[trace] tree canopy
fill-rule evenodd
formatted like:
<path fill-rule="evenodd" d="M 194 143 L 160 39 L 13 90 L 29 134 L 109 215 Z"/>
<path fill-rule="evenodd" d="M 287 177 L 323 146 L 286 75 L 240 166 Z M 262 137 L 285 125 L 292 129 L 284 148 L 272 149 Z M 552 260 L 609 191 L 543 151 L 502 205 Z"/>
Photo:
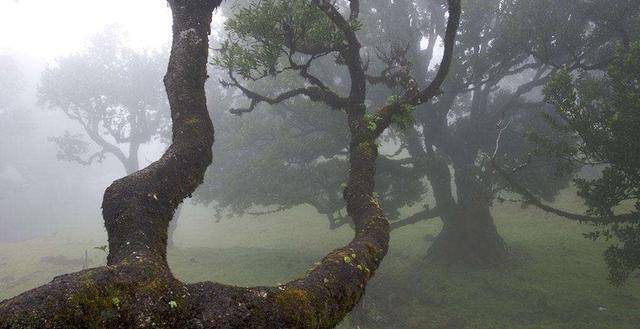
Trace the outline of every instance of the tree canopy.
<path fill-rule="evenodd" d="M 140 146 L 151 141 L 161 139 L 169 128 L 168 107 L 161 84 L 165 61 L 162 54 L 148 54 L 134 51 L 124 44 L 123 33 L 115 25 L 94 36 L 88 48 L 82 52 L 58 59 L 55 65 L 48 68 L 42 76 L 38 93 L 40 103 L 54 109 L 62 111 L 69 119 L 77 122 L 83 132 L 79 134 L 67 131 L 64 135 L 50 138 L 58 147 L 58 155 L 60 159 L 87 165 L 104 160 L 106 156 L 113 156 L 123 165 L 126 173 L 131 173 L 139 169 L 138 153 Z M 127 147 L 128 151 L 123 151 L 122 147 Z"/>

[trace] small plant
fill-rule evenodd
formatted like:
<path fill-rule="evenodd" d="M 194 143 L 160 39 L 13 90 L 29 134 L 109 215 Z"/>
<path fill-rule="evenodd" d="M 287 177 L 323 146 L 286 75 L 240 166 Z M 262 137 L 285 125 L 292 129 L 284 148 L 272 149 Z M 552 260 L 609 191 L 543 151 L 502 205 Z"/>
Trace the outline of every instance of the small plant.
<path fill-rule="evenodd" d="M 111 302 L 114 307 L 119 310 L 121 305 L 121 302 L 119 298 L 117 297 L 115 297 L 111 299 Z"/>
<path fill-rule="evenodd" d="M 92 249 L 102 250 L 105 254 L 108 254 L 108 247 L 107 245 L 103 245 L 101 246 L 97 246 Z"/>

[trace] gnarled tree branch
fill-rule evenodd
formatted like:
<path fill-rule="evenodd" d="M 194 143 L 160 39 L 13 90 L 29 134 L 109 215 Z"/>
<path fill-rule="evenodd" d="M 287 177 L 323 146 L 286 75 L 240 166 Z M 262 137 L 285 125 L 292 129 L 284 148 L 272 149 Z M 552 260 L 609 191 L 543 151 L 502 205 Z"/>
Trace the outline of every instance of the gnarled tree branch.
<path fill-rule="evenodd" d="M 229 75 L 232 82 L 222 82 L 226 86 L 231 86 L 240 89 L 246 97 L 251 100 L 250 106 L 246 108 L 231 109 L 230 112 L 234 114 L 239 115 L 253 111 L 259 103 L 266 103 L 272 105 L 281 103 L 287 100 L 300 96 L 307 96 L 312 100 L 322 102 L 334 109 L 342 109 L 348 104 L 348 100 L 327 89 L 316 86 L 312 86 L 292 89 L 281 93 L 273 97 L 263 95 L 251 90 L 243 85 L 229 71 Z"/>
<path fill-rule="evenodd" d="M 401 99 L 378 110 L 374 117 L 376 128 L 373 132 L 377 137 L 384 132 L 392 122 L 395 115 L 399 115 L 408 106 L 417 106 L 425 103 L 429 101 L 440 94 L 440 88 L 444 82 L 450 68 L 453 57 L 453 53 L 457 31 L 460 22 L 461 8 L 460 0 L 448 0 L 449 10 L 449 15 L 445 37 L 445 47 L 443 56 L 437 73 L 435 77 L 429 85 L 414 96 L 412 96 L 408 99 Z"/>
<path fill-rule="evenodd" d="M 415 224 L 420 222 L 439 217 L 441 212 L 436 208 L 428 208 L 415 214 L 401 220 L 395 221 L 390 224 L 390 228 L 393 230 L 401 228 L 406 226 Z"/>
<path fill-rule="evenodd" d="M 441 93 L 440 88 L 444 82 L 449 72 L 453 58 L 453 54 L 456 36 L 460 20 L 461 12 L 461 0 L 448 0 L 449 12 L 449 16 L 445 34 L 444 47 L 444 51 L 438 71 L 435 77 L 429 85 L 425 88 L 416 96 L 408 102 L 414 106 L 422 104 Z"/>
<path fill-rule="evenodd" d="M 525 187 L 516 181 L 516 180 L 510 173 L 497 163 L 496 159 L 491 159 L 490 163 L 498 175 L 503 178 L 511 189 L 525 198 L 525 203 L 533 205 L 542 210 L 568 219 L 585 223 L 598 224 L 630 223 L 640 221 L 640 214 L 636 213 L 631 213 L 621 214 L 605 217 L 597 217 L 573 213 L 553 207 L 544 203 Z"/>

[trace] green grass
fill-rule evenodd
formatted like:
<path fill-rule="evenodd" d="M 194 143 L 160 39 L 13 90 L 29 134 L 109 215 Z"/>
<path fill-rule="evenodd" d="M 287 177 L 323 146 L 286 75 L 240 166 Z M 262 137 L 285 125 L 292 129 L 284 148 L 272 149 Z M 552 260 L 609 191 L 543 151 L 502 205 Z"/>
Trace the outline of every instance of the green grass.
<path fill-rule="evenodd" d="M 428 263 L 423 258 L 429 243 L 424 238 L 426 234 L 436 235 L 441 226 L 436 220 L 404 228 L 393 233 L 390 251 L 375 279 L 371 282 L 364 300 L 368 314 L 377 320 L 377 326 L 370 325 L 365 328 L 427 328 L 592 329 L 640 329 L 640 281 L 635 277 L 626 286 L 618 288 L 611 286 L 606 279 L 607 271 L 602 258 L 606 243 L 589 241 L 581 236 L 589 227 L 558 218 L 533 209 L 522 209 L 515 205 L 506 204 L 495 207 L 494 214 L 499 230 L 513 251 L 514 260 L 497 268 L 474 270 L 447 270 Z M 215 222 L 207 209 L 185 206 L 181 223 L 176 233 L 176 246 L 168 251 L 170 263 L 177 278 L 191 282 L 208 280 L 244 286 L 277 284 L 300 276 L 327 252 L 347 242 L 353 234 L 346 228 L 335 231 L 328 230 L 326 222 L 308 207 L 299 207 L 289 212 L 256 218 L 251 217 Z M 0 244 L 0 300 L 49 281 L 56 275 L 81 269 L 86 249 L 91 267 L 105 262 L 104 252 L 91 248 L 107 243 L 104 232 L 85 232 L 68 233 L 16 243 Z M 46 256 L 64 256 L 68 262 L 41 262 Z M 576 204 L 571 197 L 565 196 L 560 204 Z M 346 322 L 341 328 L 349 328 Z"/>
<path fill-rule="evenodd" d="M 581 236 L 589 227 L 561 220 L 532 209 L 523 211 L 517 207 L 502 206 L 495 211 L 496 221 L 500 231 L 514 253 L 514 261 L 497 268 L 469 271 L 447 271 L 429 264 L 413 251 L 409 241 L 416 238 L 413 232 L 398 232 L 394 236 L 395 244 L 370 292 L 375 301 L 387 299 L 387 306 L 401 303 L 406 305 L 398 309 L 397 321 L 406 321 L 399 328 L 517 328 L 521 329 L 546 328 L 550 329 L 587 328 L 598 328 L 635 329 L 640 328 L 640 287 L 637 279 L 620 288 L 612 287 L 606 279 L 607 273 L 601 254 L 607 244 L 591 242 Z M 400 290 L 403 298 L 386 298 L 394 290 Z M 432 232 L 436 232 L 437 228 L 431 227 Z M 607 308 L 600 312 L 599 307 Z"/>

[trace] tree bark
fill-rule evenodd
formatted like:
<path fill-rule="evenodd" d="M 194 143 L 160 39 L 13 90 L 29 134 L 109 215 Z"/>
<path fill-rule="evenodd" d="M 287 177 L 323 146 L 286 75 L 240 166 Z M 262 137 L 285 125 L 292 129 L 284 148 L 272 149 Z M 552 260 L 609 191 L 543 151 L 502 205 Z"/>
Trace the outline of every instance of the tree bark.
<path fill-rule="evenodd" d="M 489 208 L 485 203 L 468 207 L 459 207 L 441 214 L 443 221 L 443 228 L 427 252 L 428 259 L 438 263 L 449 265 L 460 265 L 483 266 L 500 264 L 509 258 L 509 252 L 506 244 L 503 239 L 498 233 Z"/>
<path fill-rule="evenodd" d="M 494 222 L 490 207 L 490 201 L 483 192 L 483 186 L 472 176 L 467 168 L 463 169 L 454 166 L 457 196 L 456 203 L 446 202 L 437 203 L 443 223 L 442 230 L 428 250 L 428 258 L 435 262 L 447 264 L 461 264 L 477 266 L 495 265 L 506 261 L 510 254 L 506 244 L 498 232 Z M 452 184 L 449 180 L 444 181 L 436 178 L 431 181 L 435 191 L 445 189 L 441 186 L 435 187 L 442 184 Z M 445 175 L 444 168 L 439 168 L 440 174 L 431 173 L 437 177 Z M 446 176 L 450 175 L 450 169 L 446 166 Z M 446 203 L 447 207 L 440 207 L 441 203 Z"/>
<path fill-rule="evenodd" d="M 205 170 L 212 161 L 213 127 L 207 111 L 204 88 L 212 12 L 222 0 L 168 0 L 173 14 L 173 42 L 165 84 L 170 103 L 173 125 L 173 142 L 161 159 L 143 169 L 114 182 L 105 192 L 103 203 L 103 216 L 109 239 L 109 253 L 106 266 L 57 277 L 50 283 L 0 303 L 0 328 L 302 328 L 331 328 L 338 324 L 359 300 L 368 281 L 373 275 L 387 251 L 389 238 L 389 225 L 374 195 L 375 162 L 378 152 L 374 137 L 369 134 L 364 117 L 364 105 L 359 103 L 349 116 L 352 139 L 350 152 L 351 168 L 348 187 L 345 192 L 348 212 L 355 224 L 356 236 L 348 245 L 330 253 L 305 277 L 277 287 L 241 288 L 209 282 L 185 285 L 173 277 L 166 260 L 167 228 L 176 208 L 202 182 Z"/>
<path fill-rule="evenodd" d="M 139 160 L 139 154 L 140 143 L 136 141 L 131 141 L 129 147 L 129 154 L 126 163 L 123 163 L 127 175 L 134 173 L 140 169 Z"/>
<path fill-rule="evenodd" d="M 509 253 L 506 244 L 496 229 L 490 209 L 490 201 L 483 192 L 484 188 L 472 175 L 473 165 L 454 165 L 455 173 L 455 182 L 457 198 L 454 198 L 451 178 L 452 174 L 448 161 L 431 146 L 424 148 L 416 131 L 408 131 L 406 137 L 408 152 L 416 161 L 418 171 L 423 169 L 430 183 L 436 204 L 437 213 L 443 222 L 443 228 L 427 252 L 427 257 L 434 262 L 442 264 L 477 265 L 489 265 L 501 263 L 508 259 Z"/>

